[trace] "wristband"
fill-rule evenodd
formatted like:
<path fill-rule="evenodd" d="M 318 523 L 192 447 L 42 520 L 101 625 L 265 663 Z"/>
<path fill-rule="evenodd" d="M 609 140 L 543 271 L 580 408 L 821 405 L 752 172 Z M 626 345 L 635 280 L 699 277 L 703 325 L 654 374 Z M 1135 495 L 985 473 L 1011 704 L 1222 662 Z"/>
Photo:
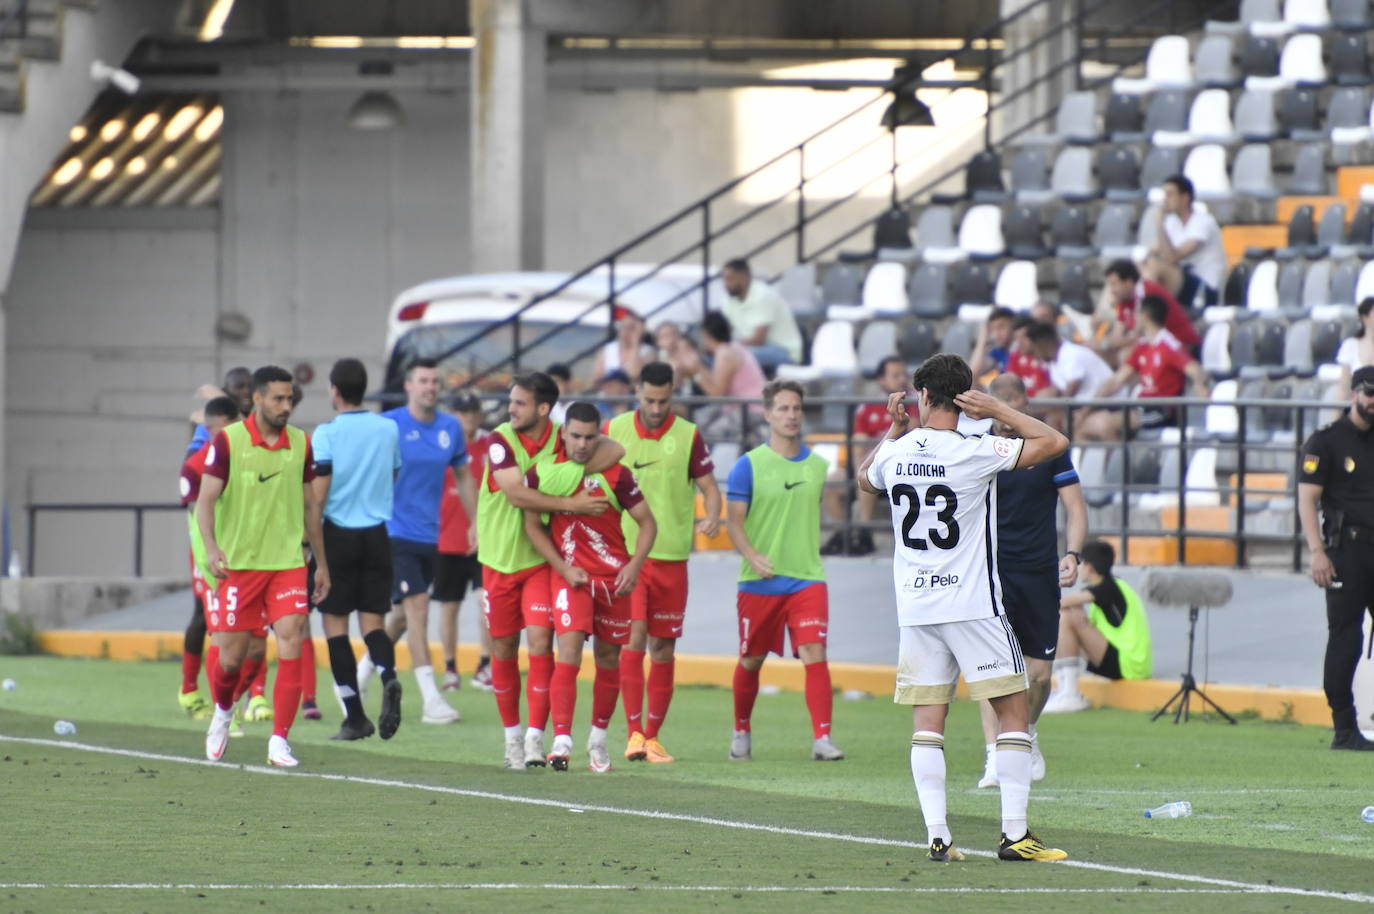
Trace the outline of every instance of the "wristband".
<path fill-rule="evenodd" d="M 1081 564 L 1082 562 L 1081 556 L 1079 552 L 1071 550 L 1067 550 L 1065 554 L 1067 556 L 1071 556 L 1075 559 L 1076 563 Z"/>

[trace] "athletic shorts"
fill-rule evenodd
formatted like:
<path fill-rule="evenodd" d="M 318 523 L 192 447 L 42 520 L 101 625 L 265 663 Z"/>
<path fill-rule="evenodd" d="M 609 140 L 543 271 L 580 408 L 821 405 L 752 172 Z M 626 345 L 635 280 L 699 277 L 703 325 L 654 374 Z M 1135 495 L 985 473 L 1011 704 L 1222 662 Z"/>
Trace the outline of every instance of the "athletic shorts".
<path fill-rule="evenodd" d="M 900 627 L 898 667 L 894 700 L 897 704 L 920 705 L 949 704 L 954 698 L 958 677 L 962 674 L 973 699 L 994 698 L 1026 690 L 1027 682 L 1022 655 L 1006 615 L 973 620 Z"/>
<path fill-rule="evenodd" d="M 1087 671 L 1112 680 L 1119 680 L 1124 678 L 1119 663 L 1119 653 L 1116 647 L 1109 643 L 1100 664 L 1095 664 L 1089 661 L 1087 665 Z"/>
<path fill-rule="evenodd" d="M 194 551 L 190 551 L 190 561 L 192 588 L 194 597 L 204 605 L 207 594 L 213 589 L 207 583 L 195 558 Z"/>
<path fill-rule="evenodd" d="M 676 639 L 682 636 L 688 590 L 687 561 L 657 560 L 650 558 L 644 564 L 635 588 L 631 594 L 632 620 L 647 622 L 648 635 L 658 638 Z"/>
<path fill-rule="evenodd" d="M 790 636 L 794 658 L 801 645 L 816 643 L 825 644 L 828 628 L 828 590 L 825 582 L 816 582 L 792 594 L 764 595 L 738 591 L 737 606 L 741 656 L 763 656 L 770 652 L 783 656 L 785 632 Z"/>
<path fill-rule="evenodd" d="M 308 611 L 305 566 L 283 570 L 232 570 L 221 582 L 206 616 L 207 628 L 209 632 L 250 632 L 256 634 L 284 617 L 295 614 L 305 615 Z"/>
<path fill-rule="evenodd" d="M 482 583 L 484 590 L 483 609 L 491 636 L 496 639 L 519 634 L 524 628 L 531 625 L 552 628 L 553 624 L 550 605 L 549 570 L 545 564 L 509 574 L 482 566 Z"/>
<path fill-rule="evenodd" d="M 384 523 L 365 528 L 340 527 L 326 521 L 323 526 L 323 537 L 331 582 L 330 592 L 318 607 L 320 612 L 337 616 L 346 616 L 355 611 L 384 615 L 390 610 L 393 575 L 391 542 Z"/>
<path fill-rule="evenodd" d="M 551 572 L 549 578 L 553 625 L 556 636 L 572 630 L 595 636 L 598 640 L 620 645 L 628 644 L 632 614 L 632 595 L 616 595 L 614 578 L 593 578 L 585 585 L 573 589 L 559 575 Z"/>
<path fill-rule="evenodd" d="M 1177 297 L 1177 301 L 1187 309 L 1195 311 L 1200 310 L 1205 307 L 1218 304 L 1220 300 L 1219 291 L 1203 282 L 1190 265 L 1182 265 L 1182 279 Z"/>
<path fill-rule="evenodd" d="M 1033 570 L 1011 569 L 999 564 L 999 575 L 1003 598 L 1003 604 L 1022 653 L 1027 657 L 1049 661 L 1054 660 L 1059 630 L 1059 611 L 1060 591 L 1057 565 L 1050 563 L 1045 568 Z"/>
<path fill-rule="evenodd" d="M 482 567 L 478 562 L 475 554 L 463 555 L 440 553 L 436 557 L 432 597 L 441 602 L 461 602 L 465 597 L 469 589 L 476 590 L 482 586 Z"/>
<path fill-rule="evenodd" d="M 393 578 L 391 597 L 393 603 L 399 603 L 406 597 L 428 593 L 433 582 L 437 545 L 391 537 L 390 541 Z"/>

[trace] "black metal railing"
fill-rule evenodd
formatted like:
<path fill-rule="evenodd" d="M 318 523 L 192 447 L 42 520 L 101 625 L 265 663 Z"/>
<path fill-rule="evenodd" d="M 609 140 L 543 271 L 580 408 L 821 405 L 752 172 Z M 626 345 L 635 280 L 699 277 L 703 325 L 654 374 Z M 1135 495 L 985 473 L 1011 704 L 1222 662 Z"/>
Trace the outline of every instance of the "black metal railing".
<path fill-rule="evenodd" d="M 34 575 L 37 567 L 37 542 L 38 516 L 42 513 L 89 514 L 132 513 L 133 526 L 132 535 L 132 561 L 133 575 L 139 577 L 143 576 L 144 556 L 145 513 L 152 512 L 185 511 L 179 504 L 157 503 L 32 503 L 26 506 L 27 524 L 26 536 L 27 552 L 26 570 L 30 576 Z"/>

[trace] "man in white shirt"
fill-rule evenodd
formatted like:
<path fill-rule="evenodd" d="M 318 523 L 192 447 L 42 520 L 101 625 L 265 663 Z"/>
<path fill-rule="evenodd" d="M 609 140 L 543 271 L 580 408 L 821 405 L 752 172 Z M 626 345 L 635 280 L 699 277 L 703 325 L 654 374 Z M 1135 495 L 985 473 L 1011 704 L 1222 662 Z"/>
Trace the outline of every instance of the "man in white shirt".
<path fill-rule="evenodd" d="M 722 271 L 722 281 L 728 296 L 721 308 L 732 328 L 735 340 L 749 348 L 761 366 L 769 370 L 781 364 L 802 362 L 802 337 L 791 308 L 766 282 L 752 278 L 749 263 L 743 259 L 735 259 L 726 263 Z"/>
<path fill-rule="evenodd" d="M 1027 337 L 1032 354 L 1047 365 L 1052 386 L 1041 392 L 1041 396 L 1069 398 L 1093 397 L 1113 374 L 1112 368 L 1100 357 L 1088 347 L 1062 338 L 1056 327 L 1047 323 L 1037 323 L 1028 328 Z"/>
<path fill-rule="evenodd" d="M 1031 744 L 1025 663 L 1003 607 L 997 563 L 997 475 L 1000 471 L 1043 463 L 1066 451 L 1069 440 L 1049 426 L 974 388 L 971 370 L 959 356 L 941 353 L 925 361 L 912 378 L 919 410 L 919 428 L 913 428 L 899 391 L 888 398 L 892 424 L 883 443 L 866 458 L 858 473 L 860 488 L 889 497 L 895 538 L 893 568 L 899 629 L 899 661 L 894 702 L 913 705 L 914 730 L 910 760 L 920 807 L 927 826 L 931 861 L 959 860 L 947 822 L 943 735 L 948 708 L 961 673 L 973 698 L 988 698 L 998 719 L 996 754 L 1001 790 L 1002 835 L 997 854 L 1003 860 L 1061 860 L 1067 853 L 1044 845 L 1027 828 L 1026 814 L 1031 776 Z M 956 430 L 961 411 L 974 419 L 992 418 L 1022 437 L 961 436 Z"/>
<path fill-rule="evenodd" d="M 1158 213 L 1159 224 L 1155 243 L 1144 266 L 1146 277 L 1166 287 L 1184 307 L 1197 309 L 1218 303 L 1220 290 L 1225 278 L 1226 262 L 1219 225 L 1209 213 L 1195 208 L 1193 183 L 1180 173 L 1164 181 L 1164 202 Z"/>

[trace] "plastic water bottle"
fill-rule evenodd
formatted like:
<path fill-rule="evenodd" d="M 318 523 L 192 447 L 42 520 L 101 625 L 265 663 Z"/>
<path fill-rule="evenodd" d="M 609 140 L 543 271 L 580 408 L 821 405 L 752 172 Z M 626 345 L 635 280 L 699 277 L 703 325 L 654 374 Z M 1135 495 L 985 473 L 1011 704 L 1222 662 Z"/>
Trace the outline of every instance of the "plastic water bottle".
<path fill-rule="evenodd" d="M 1190 801 L 1175 801 L 1151 810 L 1147 810 L 1144 814 L 1146 818 L 1156 819 L 1167 818 L 1179 818 L 1191 816 L 1192 808 Z"/>
<path fill-rule="evenodd" d="M 59 720 L 55 722 L 53 729 L 55 734 L 62 736 L 74 735 L 77 731 L 75 724 L 69 721 L 63 720 Z"/>
<path fill-rule="evenodd" d="M 1374 805 L 1372 805 L 1364 808 L 1361 813 L 1361 818 L 1364 822 L 1374 824 Z"/>

